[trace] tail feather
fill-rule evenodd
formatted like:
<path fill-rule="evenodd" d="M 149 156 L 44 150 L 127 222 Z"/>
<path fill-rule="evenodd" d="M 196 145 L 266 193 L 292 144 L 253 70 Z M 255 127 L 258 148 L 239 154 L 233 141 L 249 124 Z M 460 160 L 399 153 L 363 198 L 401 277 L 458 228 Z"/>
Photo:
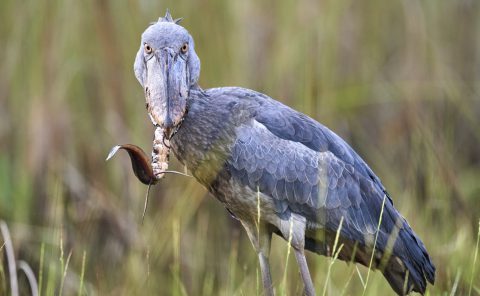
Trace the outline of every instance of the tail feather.
<path fill-rule="evenodd" d="M 415 285 L 412 280 L 408 271 L 408 270 L 403 263 L 398 257 L 393 257 L 391 261 L 386 267 L 383 272 L 384 276 L 394 291 L 399 295 L 405 295 L 412 291 Z M 421 290 L 420 293 L 424 293 Z"/>
<path fill-rule="evenodd" d="M 423 243 L 419 240 L 406 222 L 405 222 L 395 241 L 393 249 L 386 263 L 382 262 L 382 258 L 385 254 L 385 246 L 377 246 L 371 269 L 380 269 L 386 279 L 394 291 L 399 295 L 406 295 L 413 291 L 424 294 L 427 286 L 427 281 L 434 285 L 435 273 L 435 267 L 431 261 Z M 352 261 L 363 265 L 369 268 L 371 255 L 371 248 L 365 246 L 364 244 L 340 237 L 339 245 L 344 245 L 338 257 L 341 260 L 349 262 Z M 326 256 L 333 256 L 330 252 L 335 238 L 335 233 L 326 231 L 324 242 L 306 236 L 305 245 L 305 249 Z"/>
<path fill-rule="evenodd" d="M 427 285 L 427 281 L 434 285 L 435 277 L 435 267 L 431 261 L 423 243 L 419 240 L 409 226 L 405 223 L 404 227 L 400 232 L 393 251 L 392 257 L 382 272 L 387 280 L 395 291 L 400 295 L 405 295 L 412 291 L 418 292 L 424 295 Z"/>

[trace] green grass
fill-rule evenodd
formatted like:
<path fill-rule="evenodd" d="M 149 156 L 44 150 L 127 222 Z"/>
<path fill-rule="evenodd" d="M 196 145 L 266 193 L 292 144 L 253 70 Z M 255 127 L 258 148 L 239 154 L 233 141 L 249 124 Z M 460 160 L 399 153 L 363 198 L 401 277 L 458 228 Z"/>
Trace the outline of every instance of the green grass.
<path fill-rule="evenodd" d="M 326 294 L 329 281 L 330 277 L 331 270 L 334 263 L 337 259 L 340 252 L 343 247 L 343 243 L 337 248 L 338 241 L 340 237 L 340 233 L 342 228 L 343 220 L 344 222 L 344 218 L 343 215 L 340 221 L 339 226 L 337 230 L 335 239 L 332 251 L 332 258 L 330 258 L 330 264 L 328 265 L 328 269 L 327 273 L 325 277 L 325 282 L 323 287 L 323 291 L 322 295 L 325 296 Z M 375 250 L 375 248 L 376 242 L 375 242 L 373 250 Z M 364 288 L 364 292 L 365 292 L 366 286 L 365 284 Z M 382 205 L 382 209 L 383 211 L 383 207 Z M 351 256 L 354 257 L 354 255 Z M 372 254 L 374 253 L 373 251 Z M 370 265 L 371 267 L 371 262 Z M 368 275 L 367 278 L 368 280 Z"/>
<path fill-rule="evenodd" d="M 147 188 L 136 181 L 125 155 L 107 164 L 104 160 L 110 148 L 117 144 L 134 143 L 149 151 L 153 130 L 145 112 L 143 93 L 133 74 L 132 66 L 143 29 L 170 8 L 173 17 L 185 17 L 183 23 L 196 40 L 195 48 L 202 61 L 200 84 L 205 88 L 230 85 L 239 85 L 263 92 L 317 119 L 346 139 L 372 167 L 388 189 L 397 207 L 424 242 L 437 268 L 436 285 L 428 288 L 428 295 L 480 295 L 478 248 L 480 177 L 480 54 L 480 1 L 354 1 L 350 0 L 298 1 L 163 1 L 76 1 L 70 0 L 26 1 L 0 0 L 0 217 L 8 223 L 17 260 L 28 261 L 39 281 L 40 294 L 121 295 L 168 294 L 185 295 L 257 295 L 257 257 L 240 225 L 192 178 L 170 175 L 151 190 L 148 209 L 142 226 L 142 211 Z M 316 289 L 330 295 L 357 295 L 368 277 L 367 295 L 393 294 L 380 272 L 367 273 L 366 268 L 307 254 Z M 288 256 L 288 243 L 275 236 L 271 250 L 272 275 L 277 292 L 287 295 L 299 295 L 302 285 L 295 260 Z M 8 290 L 10 276 L 0 240 L 0 292 Z M 24 276 L 19 274 L 20 291 L 29 291 Z M 170 168 L 183 171 L 178 162 L 172 160 Z"/>

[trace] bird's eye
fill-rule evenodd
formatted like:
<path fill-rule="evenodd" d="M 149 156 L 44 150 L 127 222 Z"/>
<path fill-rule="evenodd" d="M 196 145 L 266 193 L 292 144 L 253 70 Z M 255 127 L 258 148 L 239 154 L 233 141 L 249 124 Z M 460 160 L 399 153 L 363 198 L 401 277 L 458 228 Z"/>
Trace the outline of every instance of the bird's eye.
<path fill-rule="evenodd" d="M 188 43 L 184 43 L 182 47 L 181 46 L 181 51 L 183 54 L 187 53 L 188 49 Z"/>
<path fill-rule="evenodd" d="M 144 49 L 146 54 L 151 54 L 153 51 L 153 49 L 149 44 L 145 43 L 144 45 Z"/>

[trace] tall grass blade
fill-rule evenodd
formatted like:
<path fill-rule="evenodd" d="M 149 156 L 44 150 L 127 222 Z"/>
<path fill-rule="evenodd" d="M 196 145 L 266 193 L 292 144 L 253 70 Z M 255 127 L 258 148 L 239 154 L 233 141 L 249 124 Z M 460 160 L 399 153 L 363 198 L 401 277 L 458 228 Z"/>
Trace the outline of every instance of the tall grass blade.
<path fill-rule="evenodd" d="M 366 285 L 366 284 L 363 278 L 359 269 L 358 270 L 358 265 L 355 265 L 355 268 L 357 272 L 359 278 L 363 288 L 365 289 Z"/>
<path fill-rule="evenodd" d="M 472 266 L 472 270 L 470 278 L 469 292 L 468 295 L 470 296 L 472 291 L 474 275 L 475 274 L 475 270 L 477 258 L 479 246 L 480 236 L 480 219 L 479 221 L 478 230 L 476 244 L 473 262 Z"/>
<path fill-rule="evenodd" d="M 0 230 L 5 242 L 5 247 L 9 272 L 10 280 L 10 287 L 12 296 L 19 296 L 18 283 L 16 269 L 16 265 L 14 253 L 13 246 L 8 228 L 6 223 L 2 220 L 0 223 Z"/>
<path fill-rule="evenodd" d="M 347 288 L 352 279 L 354 274 L 355 274 L 355 269 L 352 269 L 352 272 L 351 272 L 349 277 L 341 291 L 340 296 L 345 295 Z"/>
<path fill-rule="evenodd" d="M 286 260 L 283 277 L 282 282 L 282 289 L 284 293 L 284 295 L 287 295 L 287 284 L 288 264 L 291 251 L 291 247 L 292 247 L 291 243 L 293 238 L 293 222 L 291 218 L 289 224 L 290 224 L 289 231 L 289 235 L 287 247 L 287 251 Z"/>
<path fill-rule="evenodd" d="M 82 262 L 80 278 L 80 282 L 78 292 L 78 296 L 81 296 L 83 293 L 84 278 L 85 272 L 85 267 L 86 255 L 86 251 L 84 250 L 82 258 Z"/>
<path fill-rule="evenodd" d="M 29 285 L 30 285 L 31 293 L 32 296 L 38 296 L 38 286 L 36 278 L 34 273 L 30 266 L 24 261 L 22 260 L 21 259 L 18 263 L 19 269 L 22 270 L 25 274 L 27 278 Z"/>
<path fill-rule="evenodd" d="M 63 228 L 61 228 L 60 231 L 60 245 L 59 243 L 60 251 L 60 256 L 59 258 L 62 275 L 64 273 L 65 267 L 64 257 L 63 240 Z"/>
<path fill-rule="evenodd" d="M 405 277 L 403 283 L 402 291 L 406 294 L 408 282 L 409 280 L 410 272 L 407 268 L 405 275 Z"/>
<path fill-rule="evenodd" d="M 368 283 L 372 265 L 374 256 L 375 256 L 375 250 L 378 237 L 379 231 L 381 225 L 383 214 L 386 198 L 387 198 L 385 194 L 383 200 L 378 224 L 373 247 L 372 252 L 372 253 L 369 264 L 363 292 L 362 295 L 365 295 L 366 290 Z"/>
<path fill-rule="evenodd" d="M 343 247 L 343 243 L 337 250 L 337 246 L 339 239 L 341 230 L 343 225 L 344 217 L 342 216 L 337 230 L 335 239 L 332 252 L 333 256 L 329 264 L 326 277 L 325 276 L 325 281 L 322 295 L 325 296 L 326 294 L 329 279 L 332 266 L 337 258 L 340 252 Z"/>
<path fill-rule="evenodd" d="M 461 273 L 462 273 L 460 269 L 458 270 L 457 271 L 457 272 L 454 283 L 452 287 L 452 289 L 450 295 L 451 296 L 455 296 L 458 286 L 459 281 L 460 279 Z"/>
<path fill-rule="evenodd" d="M 67 275 L 68 268 L 72 253 L 72 251 L 70 251 L 65 262 L 65 266 L 61 267 L 63 268 L 63 272 L 60 284 L 59 293 L 59 295 L 63 295 L 63 291 L 65 279 Z"/>
<path fill-rule="evenodd" d="M 150 183 L 147 188 L 147 191 L 145 197 L 143 210 L 142 215 L 142 226 L 144 222 L 144 218 L 147 210 L 149 195 L 151 187 L 152 184 Z"/>
<path fill-rule="evenodd" d="M 1 288 L 0 293 L 3 293 L 0 295 L 6 295 L 7 293 L 7 286 L 6 281 L 7 283 L 5 272 L 3 266 L 4 266 L 3 259 L 3 255 L 2 253 L 5 245 L 5 241 L 0 248 L 0 290 Z"/>
<path fill-rule="evenodd" d="M 40 254 L 39 271 L 39 275 L 38 284 L 39 282 L 38 292 L 39 296 L 41 296 L 42 292 L 43 282 L 43 274 L 44 264 L 45 248 L 45 244 L 46 243 L 42 242 L 40 250 Z"/>
<path fill-rule="evenodd" d="M 48 268 L 48 275 L 46 287 L 45 295 L 54 295 L 55 293 L 56 288 L 57 284 L 57 264 L 49 264 L 47 268 Z"/>

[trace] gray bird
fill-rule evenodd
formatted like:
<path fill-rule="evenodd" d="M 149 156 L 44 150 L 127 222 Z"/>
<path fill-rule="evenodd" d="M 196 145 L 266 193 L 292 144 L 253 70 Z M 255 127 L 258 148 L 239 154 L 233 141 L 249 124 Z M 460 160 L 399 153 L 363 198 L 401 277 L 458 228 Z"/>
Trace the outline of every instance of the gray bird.
<path fill-rule="evenodd" d="M 176 158 L 190 170 L 193 175 L 244 227 L 258 255 L 265 295 L 274 295 L 268 259 L 272 234 L 276 234 L 291 243 L 304 285 L 306 295 L 316 295 L 305 257 L 304 249 L 326 256 L 334 256 L 336 252 L 340 260 L 357 262 L 373 269 L 379 269 L 397 294 L 404 295 L 414 291 L 424 294 L 428 282 L 434 284 L 435 268 L 422 242 L 395 208 L 389 195 L 380 180 L 356 152 L 343 140 L 333 132 L 313 119 L 261 93 L 240 87 L 229 87 L 202 89 L 198 84 L 200 72 L 200 61 L 195 51 L 193 37 L 167 12 L 166 16 L 151 24 L 142 35 L 140 47 L 134 63 L 135 75 L 145 91 L 148 112 L 155 126 L 163 130 Z M 334 243 L 338 232 L 338 243 L 334 251 Z"/>

